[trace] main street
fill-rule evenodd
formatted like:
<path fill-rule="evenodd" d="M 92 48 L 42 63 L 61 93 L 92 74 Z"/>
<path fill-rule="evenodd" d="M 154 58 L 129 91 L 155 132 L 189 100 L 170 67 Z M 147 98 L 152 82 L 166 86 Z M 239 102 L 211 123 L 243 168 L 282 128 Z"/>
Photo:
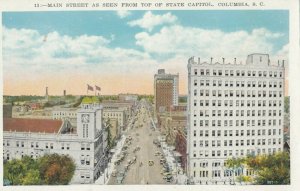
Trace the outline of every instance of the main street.
<path fill-rule="evenodd" d="M 159 160 L 163 157 L 156 152 L 162 153 L 161 148 L 154 144 L 154 140 L 158 139 L 159 133 L 152 128 L 151 127 L 150 117 L 148 112 L 146 108 L 146 103 L 142 102 L 139 106 L 135 116 L 134 123 L 126 133 L 127 141 L 123 149 L 126 154 L 124 158 L 115 168 L 115 176 L 111 176 L 108 184 L 169 184 L 163 177 L 165 176 L 161 173 L 163 168 Z M 129 165 L 127 164 L 132 163 Z"/>

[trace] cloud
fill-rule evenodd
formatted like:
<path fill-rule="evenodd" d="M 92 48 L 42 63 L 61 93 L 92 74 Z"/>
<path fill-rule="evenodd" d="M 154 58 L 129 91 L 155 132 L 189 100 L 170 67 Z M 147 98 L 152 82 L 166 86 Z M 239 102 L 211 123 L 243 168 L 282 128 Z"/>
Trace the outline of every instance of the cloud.
<path fill-rule="evenodd" d="M 134 20 L 127 23 L 131 26 L 138 26 L 142 28 L 146 29 L 151 32 L 155 26 L 166 24 L 171 24 L 176 22 L 178 18 L 170 13 L 167 13 L 162 15 L 158 15 L 152 14 L 152 12 L 151 11 L 147 11 L 141 19 L 135 20 Z"/>
<path fill-rule="evenodd" d="M 184 27 L 179 25 L 165 26 L 159 32 L 152 34 L 146 32 L 142 32 L 135 35 L 137 45 L 142 47 L 146 52 L 160 56 L 168 55 L 170 57 L 178 56 L 180 55 L 187 58 L 191 56 L 198 56 L 206 58 L 214 57 L 218 58 L 227 57 L 229 58 L 238 57 L 245 59 L 248 54 L 253 53 L 264 53 L 275 54 L 274 49 L 274 45 L 272 42 L 283 35 L 279 33 L 275 33 L 263 28 L 255 29 L 250 32 L 244 31 L 243 30 L 232 32 L 226 32 L 219 30 L 211 30 L 189 27 Z"/>
<path fill-rule="evenodd" d="M 112 36 L 108 39 L 101 36 L 95 36 L 83 35 L 75 37 L 64 35 L 62 35 L 55 31 L 44 35 L 35 30 L 27 29 L 10 29 L 3 26 L 3 69 L 5 74 L 4 76 L 9 79 L 16 78 L 16 76 L 25 78 L 35 78 L 34 75 L 38 76 L 45 75 L 57 75 L 66 71 L 69 73 L 75 72 L 79 69 L 83 72 L 93 74 L 93 75 L 111 72 L 115 74 L 119 74 L 126 70 L 123 66 L 144 67 L 142 65 L 153 64 L 153 62 L 148 54 L 142 51 L 131 49 L 126 49 L 118 47 L 110 47 L 110 42 L 115 38 Z"/>
<path fill-rule="evenodd" d="M 131 13 L 131 12 L 127 10 L 119 10 L 116 12 L 118 16 L 122 19 L 127 17 L 132 14 Z"/>
<path fill-rule="evenodd" d="M 79 94 L 86 91 L 86 83 L 93 83 L 101 85 L 104 94 L 109 94 L 123 92 L 152 93 L 153 76 L 159 68 L 165 68 L 167 72 L 180 74 L 180 93 L 186 93 L 187 72 L 186 70 L 188 58 L 192 56 L 200 57 L 204 61 L 209 61 L 210 57 L 214 57 L 214 61 L 221 61 L 224 56 L 228 62 L 236 57 L 244 63 L 249 53 L 269 53 L 271 61 L 277 62 L 276 56 L 286 59 L 288 52 L 288 45 L 283 46 L 279 51 L 275 52 L 275 40 L 282 38 L 282 34 L 272 32 L 264 28 L 254 29 L 250 32 L 244 31 L 225 32 L 220 30 L 210 30 L 192 27 L 184 27 L 176 24 L 165 26 L 159 31 L 152 34 L 148 32 L 140 32 L 135 35 L 136 44 L 142 49 L 116 47 L 111 45 L 111 41 L 116 41 L 113 34 L 107 38 L 102 36 L 82 35 L 74 37 L 60 34 L 54 31 L 44 35 L 35 30 L 7 28 L 3 25 L 3 58 L 4 94 L 43 94 L 45 83 L 55 91 L 59 92 L 69 86 L 68 93 Z"/>

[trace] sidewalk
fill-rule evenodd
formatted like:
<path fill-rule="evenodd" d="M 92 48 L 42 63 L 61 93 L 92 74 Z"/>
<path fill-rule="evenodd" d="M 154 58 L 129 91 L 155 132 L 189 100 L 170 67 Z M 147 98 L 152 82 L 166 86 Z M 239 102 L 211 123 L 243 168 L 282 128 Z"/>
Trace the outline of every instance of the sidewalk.
<path fill-rule="evenodd" d="M 116 150 L 116 151 L 113 155 L 110 163 L 108 163 L 108 166 L 104 171 L 100 177 L 96 180 L 94 184 L 103 185 L 108 183 L 111 176 L 112 172 L 115 168 L 114 162 L 117 160 L 117 155 L 120 154 L 121 151 L 125 142 L 126 136 L 124 135 L 123 134 L 121 138 L 118 142 L 115 148 Z"/>

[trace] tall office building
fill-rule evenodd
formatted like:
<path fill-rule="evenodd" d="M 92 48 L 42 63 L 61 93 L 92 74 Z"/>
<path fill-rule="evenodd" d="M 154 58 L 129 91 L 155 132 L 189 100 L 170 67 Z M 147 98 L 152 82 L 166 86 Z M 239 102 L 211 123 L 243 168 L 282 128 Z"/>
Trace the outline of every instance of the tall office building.
<path fill-rule="evenodd" d="M 179 88 L 178 86 L 179 74 L 173 75 L 175 74 L 166 74 L 164 69 L 159 69 L 157 74 L 155 74 L 154 79 L 154 90 L 155 108 L 157 112 L 160 112 L 169 111 L 169 110 L 171 106 L 177 106 L 178 104 L 178 96 Z"/>
<path fill-rule="evenodd" d="M 284 61 L 272 64 L 269 59 L 269 55 L 265 54 L 252 54 L 247 57 L 246 64 L 236 64 L 236 59 L 234 59 L 234 64 L 226 64 L 223 57 L 223 64 L 209 62 L 200 62 L 200 57 L 196 62 L 193 57 L 188 60 L 188 137 L 187 141 L 188 167 L 188 176 L 197 184 L 219 184 L 230 183 L 233 179 L 234 174 L 226 169 L 224 163 L 228 158 L 235 157 L 243 157 L 250 154 L 256 155 L 263 154 L 271 154 L 283 150 L 284 90 Z M 246 175 L 251 175 L 251 169 L 240 169 L 235 175 L 242 173 Z"/>

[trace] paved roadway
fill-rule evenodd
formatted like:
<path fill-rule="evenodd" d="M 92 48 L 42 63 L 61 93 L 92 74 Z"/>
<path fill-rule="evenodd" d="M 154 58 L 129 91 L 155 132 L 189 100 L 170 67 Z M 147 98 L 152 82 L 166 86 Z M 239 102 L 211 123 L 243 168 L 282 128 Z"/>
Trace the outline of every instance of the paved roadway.
<path fill-rule="evenodd" d="M 162 150 L 152 143 L 154 139 L 157 139 L 159 133 L 154 131 L 150 129 L 150 120 L 145 108 L 142 107 L 136 116 L 137 120 L 131 129 L 126 133 L 126 137 L 132 136 L 131 144 L 129 145 L 128 154 L 125 158 L 122 163 L 116 166 L 116 172 L 124 170 L 126 164 L 136 155 L 137 159 L 136 163 L 130 165 L 129 170 L 125 174 L 125 178 L 122 184 L 169 184 L 163 179 L 163 175 L 160 173 L 162 169 L 162 165 L 160 163 L 160 156 L 154 156 L 156 151 L 162 152 Z M 111 176 L 111 178 L 107 184 L 117 184 L 116 177 Z M 138 146 L 142 148 L 134 154 L 133 152 L 134 148 Z M 149 160 L 154 160 L 154 165 L 149 167 L 148 162 Z M 140 166 L 140 162 L 144 163 Z"/>

